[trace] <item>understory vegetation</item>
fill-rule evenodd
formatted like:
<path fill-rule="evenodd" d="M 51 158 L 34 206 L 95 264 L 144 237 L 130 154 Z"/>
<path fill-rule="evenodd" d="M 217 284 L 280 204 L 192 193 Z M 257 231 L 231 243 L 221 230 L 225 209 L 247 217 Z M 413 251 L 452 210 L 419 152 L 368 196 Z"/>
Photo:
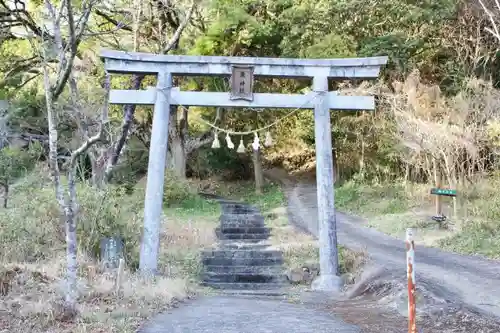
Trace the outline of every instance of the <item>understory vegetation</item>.
<path fill-rule="evenodd" d="M 443 212 L 447 219 L 444 223 L 439 223 L 431 219 L 435 214 L 435 196 L 430 194 L 431 184 L 417 184 L 398 181 L 389 184 L 348 182 L 336 190 L 336 199 L 337 209 L 365 217 L 369 226 L 404 240 L 406 228 L 412 228 L 416 231 L 415 236 L 417 244 L 439 247 L 450 251 L 473 255 L 481 255 L 493 258 L 500 258 L 500 245 L 498 238 L 500 231 L 499 219 L 500 215 L 500 196 L 498 189 L 500 179 L 496 174 L 472 184 L 457 188 L 458 196 L 457 202 L 458 208 L 457 215 L 454 215 L 452 198 L 443 198 Z"/>

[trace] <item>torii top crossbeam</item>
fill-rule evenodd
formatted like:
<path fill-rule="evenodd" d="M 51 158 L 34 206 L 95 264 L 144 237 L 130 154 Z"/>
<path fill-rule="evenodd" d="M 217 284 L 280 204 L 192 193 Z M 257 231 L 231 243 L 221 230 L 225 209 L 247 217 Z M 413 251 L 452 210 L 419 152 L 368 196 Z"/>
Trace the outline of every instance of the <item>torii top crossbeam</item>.
<path fill-rule="evenodd" d="M 197 76 L 206 75 L 231 75 L 233 66 L 254 66 L 254 75 L 264 77 L 269 76 L 293 78 L 299 78 L 321 76 L 325 76 L 329 78 L 344 78 L 348 79 L 361 78 L 378 78 L 381 66 L 386 64 L 387 57 L 348 58 L 336 59 L 303 59 L 281 58 L 246 57 L 202 56 L 164 55 L 108 50 L 103 50 L 100 57 L 104 59 L 106 70 L 111 73 L 132 73 L 155 74 L 159 71 L 163 71 L 178 75 L 188 76 L 193 75 Z"/>
<path fill-rule="evenodd" d="M 105 63 L 105 68 L 109 73 L 132 74 L 148 74 L 169 73 L 169 75 L 192 76 L 207 76 L 211 75 L 228 76 L 232 74 L 235 66 L 252 68 L 252 76 L 269 77 L 302 78 L 332 78 L 343 79 L 378 78 L 381 66 L 387 62 L 387 57 L 352 58 L 338 59 L 305 59 L 201 56 L 165 55 L 105 50 L 100 53 Z M 259 93 L 253 94 L 251 101 L 240 99 L 232 99 L 229 93 L 221 92 L 196 92 L 180 91 L 178 87 L 170 89 L 169 102 L 174 105 L 195 106 L 250 107 L 259 108 L 312 108 L 314 103 L 313 97 L 315 93 L 305 94 L 279 94 Z M 374 96 L 340 96 L 335 92 L 325 92 L 328 108 L 332 109 L 355 110 L 373 110 L 375 106 Z M 157 90 L 115 90 L 110 91 L 110 103 L 115 104 L 138 104 L 153 105 L 157 97 Z"/>

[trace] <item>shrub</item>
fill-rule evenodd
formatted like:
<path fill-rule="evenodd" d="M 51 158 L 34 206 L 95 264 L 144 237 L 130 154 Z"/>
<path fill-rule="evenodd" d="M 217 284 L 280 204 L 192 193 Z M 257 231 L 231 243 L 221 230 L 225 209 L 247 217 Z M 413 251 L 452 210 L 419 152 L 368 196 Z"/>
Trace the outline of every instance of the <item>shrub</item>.
<path fill-rule="evenodd" d="M 0 211 L 0 220 L 2 224 L 0 230 L 0 242 L 4 249 L 1 260 L 7 261 L 28 262 L 51 258 L 55 254 L 65 250 L 65 229 L 61 217 L 59 207 L 55 199 L 53 186 L 48 181 L 47 177 L 42 177 L 42 173 L 38 171 L 27 177 L 16 188 L 12 200 L 12 207 L 7 210 Z M 129 266 L 134 269 L 138 264 L 139 245 L 142 226 L 143 210 L 145 187 L 141 182 L 130 195 L 127 188 L 123 186 L 111 185 L 101 190 L 84 183 L 78 185 L 77 191 L 78 209 L 78 218 L 77 231 L 79 250 L 95 258 L 98 257 L 101 237 L 119 236 L 125 240 L 125 257 Z M 188 183 L 174 178 L 171 172 L 167 172 L 164 199 L 166 205 L 196 206 L 199 201 L 195 192 L 191 190 Z"/>

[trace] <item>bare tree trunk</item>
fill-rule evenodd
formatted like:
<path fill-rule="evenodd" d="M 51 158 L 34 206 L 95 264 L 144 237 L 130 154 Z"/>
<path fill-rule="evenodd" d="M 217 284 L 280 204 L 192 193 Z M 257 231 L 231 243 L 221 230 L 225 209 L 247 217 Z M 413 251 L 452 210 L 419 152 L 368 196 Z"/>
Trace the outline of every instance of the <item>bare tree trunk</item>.
<path fill-rule="evenodd" d="M 333 141 L 332 141 L 333 147 L 332 153 L 333 165 L 333 177 L 334 185 L 340 178 L 340 171 L 337 165 L 337 150 Z M 333 138 L 331 139 L 333 140 Z"/>
<path fill-rule="evenodd" d="M 451 184 L 451 188 L 456 190 L 458 185 L 458 179 L 459 177 L 458 172 L 456 164 L 453 168 L 453 183 Z M 457 217 L 458 219 L 458 204 L 457 197 L 455 196 L 452 198 L 453 202 L 453 212 L 455 220 Z"/>
<path fill-rule="evenodd" d="M 65 309 L 70 312 L 76 312 L 76 251 L 77 247 L 76 240 L 76 230 L 71 227 L 75 224 L 74 215 L 66 203 L 64 197 L 63 187 L 61 183 L 60 174 L 57 158 L 58 135 L 55 110 L 53 109 L 54 103 L 51 92 L 51 87 L 49 79 L 48 67 L 44 65 L 44 80 L 47 118 L 49 135 L 49 164 L 56 195 L 56 199 L 59 205 L 61 215 L 65 223 L 66 228 L 67 256 L 67 270 L 66 275 L 67 281 L 67 289 L 65 295 Z"/>
<path fill-rule="evenodd" d="M 57 121 L 58 117 L 56 107 L 58 99 L 69 82 L 71 96 L 70 100 L 76 114 L 83 114 L 81 107 L 78 103 L 78 94 L 76 82 L 72 77 L 73 64 L 86 29 L 90 14 L 97 1 L 90 1 L 82 3 L 82 9 L 76 21 L 73 12 L 73 1 L 61 1 L 58 5 L 57 12 L 50 0 L 45 0 L 45 7 L 51 19 L 55 45 L 55 51 L 57 51 L 57 65 L 55 83 L 51 83 L 48 63 L 54 60 L 48 57 L 45 46 L 38 50 L 43 63 L 43 80 L 45 95 L 48 128 L 49 160 L 50 171 L 61 216 L 65 222 L 67 249 L 66 253 L 67 261 L 67 288 L 65 296 L 65 310 L 67 315 L 76 315 L 77 293 L 77 243 L 76 226 L 77 220 L 76 211 L 77 207 L 76 198 L 76 172 L 77 160 L 93 145 L 103 139 L 108 120 L 108 108 L 110 81 L 108 74 L 105 83 L 106 92 L 104 104 L 102 111 L 99 131 L 96 135 L 86 138 L 80 147 L 72 152 L 68 174 L 68 183 L 67 190 L 69 197 L 64 196 L 64 186 L 61 181 L 61 175 L 58 163 L 58 136 Z M 66 46 L 63 42 L 61 24 L 62 19 L 66 19 L 65 26 L 68 32 Z M 85 123 L 86 119 L 82 117 L 80 127 L 89 128 Z M 49 45 L 53 45 L 52 40 Z"/>
<path fill-rule="evenodd" d="M 410 165 L 409 163 L 405 163 L 405 171 L 404 182 L 406 185 L 409 181 L 410 177 Z"/>
<path fill-rule="evenodd" d="M 136 107 L 135 105 L 126 105 L 124 108 L 124 118 L 119 139 L 113 147 L 111 157 L 106 165 L 105 178 L 108 182 L 112 176 L 112 171 L 115 166 L 116 165 L 128 138 Z M 180 38 L 185 29 L 189 23 L 197 5 L 197 1 L 192 1 L 192 2 L 183 20 L 179 22 L 177 22 L 175 26 L 171 26 L 175 31 L 171 38 L 166 44 L 162 51 L 165 54 L 178 47 Z M 133 89 L 137 90 L 139 89 L 144 78 L 144 75 L 134 75 L 132 85 Z M 138 49 L 139 45 L 138 37 L 138 29 L 139 27 L 135 25 L 134 32 L 134 49 Z M 135 14 L 136 18 L 134 22 L 137 25 L 139 22 L 141 12 L 140 2 L 138 2 Z M 171 5 L 168 9 L 162 1 L 162 10 L 172 10 Z"/>
<path fill-rule="evenodd" d="M 186 179 L 186 156 L 184 146 L 185 141 L 184 138 L 184 131 L 180 128 L 182 124 L 179 124 L 177 115 L 178 111 L 177 106 L 172 106 L 170 109 L 169 132 L 169 145 L 167 155 L 167 167 L 171 169 L 176 177 L 182 179 Z"/>
<path fill-rule="evenodd" d="M 91 177 L 92 185 L 96 187 L 97 188 L 103 188 L 105 184 L 106 180 L 106 171 L 107 166 L 103 165 L 105 163 L 104 159 L 105 158 L 101 156 L 100 158 L 96 159 L 91 159 L 91 164 L 92 170 Z"/>
<path fill-rule="evenodd" d="M 186 179 L 186 157 L 184 149 L 183 140 L 177 136 L 172 139 L 169 146 L 169 150 L 167 154 L 167 166 L 173 171 L 174 175 L 180 179 Z"/>
<path fill-rule="evenodd" d="M 262 194 L 263 190 L 264 182 L 264 177 L 262 169 L 261 157 L 261 153 L 259 148 L 258 150 L 253 150 L 253 164 L 254 168 L 255 184 L 255 190 L 257 194 Z"/>
<path fill-rule="evenodd" d="M 105 171 L 105 177 L 106 181 L 110 181 L 112 176 L 112 171 L 118 162 L 120 156 L 127 140 L 133 121 L 136 108 L 136 105 L 125 105 L 123 108 L 123 114 L 124 116 L 121 128 L 120 135 L 119 139 L 115 143 L 112 148 L 111 156 L 107 163 Z M 132 78 L 132 82 L 131 89 L 135 90 L 139 90 L 142 82 L 145 76 L 143 75 L 134 75 Z"/>
<path fill-rule="evenodd" d="M 361 134 L 360 138 L 361 142 L 361 155 L 359 161 L 359 172 L 362 180 L 363 179 L 365 178 L 365 144 L 363 136 Z"/>
<path fill-rule="evenodd" d="M 71 165 L 68 171 L 68 185 L 69 201 L 64 210 L 65 212 L 66 240 L 67 248 L 66 252 L 67 260 L 67 269 L 68 289 L 66 295 L 66 303 L 76 305 L 77 293 L 77 270 L 78 266 L 77 259 L 77 235 L 76 230 L 77 226 L 76 209 L 76 185 L 75 181 L 76 177 L 76 165 Z M 71 309 L 76 310 L 72 305 Z"/>
<path fill-rule="evenodd" d="M 7 181 L 6 183 L 2 184 L 4 189 L 3 207 L 4 208 L 6 209 L 8 205 L 9 187 L 9 185 Z"/>
<path fill-rule="evenodd" d="M 429 162 L 429 158 L 426 154 L 425 157 L 425 172 L 427 176 L 429 182 L 432 178 L 433 180 L 432 166 L 430 160 Z"/>

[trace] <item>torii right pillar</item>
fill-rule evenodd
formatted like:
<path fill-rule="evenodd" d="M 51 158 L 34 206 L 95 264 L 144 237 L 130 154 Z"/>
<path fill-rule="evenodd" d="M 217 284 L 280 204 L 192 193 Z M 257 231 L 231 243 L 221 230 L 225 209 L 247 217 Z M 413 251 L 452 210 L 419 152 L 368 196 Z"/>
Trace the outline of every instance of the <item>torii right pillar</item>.
<path fill-rule="evenodd" d="M 339 267 L 337 241 L 336 219 L 334 199 L 334 178 L 331 127 L 330 111 L 328 97 L 328 77 L 324 76 L 315 76 L 313 79 L 313 90 L 317 95 L 314 106 L 316 163 L 317 198 L 318 208 L 318 232 L 320 263 L 320 275 L 313 283 L 312 290 L 334 292 L 339 292 L 342 287 L 342 281 L 339 275 Z"/>

